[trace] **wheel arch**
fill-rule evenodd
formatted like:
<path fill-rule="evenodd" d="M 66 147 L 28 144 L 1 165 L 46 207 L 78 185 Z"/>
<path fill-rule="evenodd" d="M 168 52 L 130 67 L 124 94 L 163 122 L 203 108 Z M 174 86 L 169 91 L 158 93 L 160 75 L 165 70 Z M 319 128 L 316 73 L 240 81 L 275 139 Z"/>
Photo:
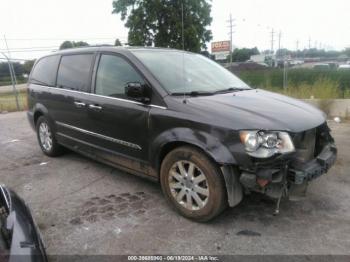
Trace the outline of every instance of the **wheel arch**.
<path fill-rule="evenodd" d="M 207 156 L 212 160 L 219 165 L 228 164 L 236 164 L 236 161 L 226 146 L 223 145 L 219 140 L 219 139 L 205 132 L 199 131 L 194 131 L 188 128 L 174 128 L 176 129 L 169 130 L 161 134 L 155 139 L 150 148 L 151 164 L 157 171 L 159 176 L 160 166 L 165 156 L 171 151 L 181 146 L 192 146 L 200 150 Z"/>
<path fill-rule="evenodd" d="M 236 160 L 225 145 L 224 145 L 215 137 L 207 133 L 194 131 L 192 129 L 176 128 L 176 129 L 165 132 L 155 139 L 151 147 L 150 154 L 153 158 L 151 162 L 157 174 L 159 180 L 160 170 L 162 162 L 167 154 L 178 147 L 185 146 L 191 146 L 199 150 L 215 163 L 217 164 L 224 178 L 228 202 L 231 207 L 235 206 L 242 200 L 243 194 L 241 185 L 238 179 L 239 174 L 236 168 L 237 164 Z"/>
<path fill-rule="evenodd" d="M 34 126 L 36 125 L 37 121 L 38 120 L 40 116 L 45 116 L 50 120 L 48 121 L 52 121 L 53 120 L 49 117 L 49 113 L 48 110 L 43 104 L 39 103 L 37 103 L 33 108 L 33 116 Z"/>

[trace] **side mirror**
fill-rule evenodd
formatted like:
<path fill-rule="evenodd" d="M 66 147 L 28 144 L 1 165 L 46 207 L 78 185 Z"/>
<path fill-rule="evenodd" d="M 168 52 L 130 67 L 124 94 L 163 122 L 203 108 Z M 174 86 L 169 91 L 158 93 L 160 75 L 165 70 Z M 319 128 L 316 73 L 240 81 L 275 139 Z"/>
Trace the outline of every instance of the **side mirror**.
<path fill-rule="evenodd" d="M 128 82 L 125 88 L 125 92 L 126 96 L 134 99 L 135 100 L 146 103 L 149 102 L 150 102 L 150 100 L 147 94 L 147 86 L 142 84 L 138 82 Z"/>

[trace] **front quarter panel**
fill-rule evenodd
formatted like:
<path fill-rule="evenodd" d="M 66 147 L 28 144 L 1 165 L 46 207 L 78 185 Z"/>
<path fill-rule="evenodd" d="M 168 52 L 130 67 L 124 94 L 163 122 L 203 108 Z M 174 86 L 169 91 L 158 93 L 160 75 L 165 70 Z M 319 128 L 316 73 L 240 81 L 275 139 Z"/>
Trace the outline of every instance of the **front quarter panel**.
<path fill-rule="evenodd" d="M 158 171 L 160 166 L 159 160 L 162 150 L 167 144 L 176 142 L 193 145 L 200 148 L 212 158 L 216 162 L 220 164 L 237 164 L 236 160 L 230 150 L 230 149 L 236 149 L 237 143 L 234 133 L 229 130 L 227 130 L 210 125 L 210 123 L 204 124 L 198 119 L 191 119 L 190 115 L 168 109 L 167 110 L 155 108 L 152 108 L 150 112 L 149 125 L 151 132 L 149 153 L 151 165 Z"/>

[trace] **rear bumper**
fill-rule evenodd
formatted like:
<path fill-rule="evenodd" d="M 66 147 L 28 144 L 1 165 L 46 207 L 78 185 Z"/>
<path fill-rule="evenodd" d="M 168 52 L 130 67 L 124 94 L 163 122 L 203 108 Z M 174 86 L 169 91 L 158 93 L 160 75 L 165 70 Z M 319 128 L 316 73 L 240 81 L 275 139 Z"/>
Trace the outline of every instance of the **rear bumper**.
<path fill-rule="evenodd" d="M 289 169 L 292 179 L 295 184 L 301 184 L 307 181 L 312 180 L 320 176 L 328 171 L 330 167 L 334 165 L 337 157 L 337 150 L 334 144 L 327 144 L 323 149 L 317 157 L 301 166 L 295 169 L 291 168 Z"/>

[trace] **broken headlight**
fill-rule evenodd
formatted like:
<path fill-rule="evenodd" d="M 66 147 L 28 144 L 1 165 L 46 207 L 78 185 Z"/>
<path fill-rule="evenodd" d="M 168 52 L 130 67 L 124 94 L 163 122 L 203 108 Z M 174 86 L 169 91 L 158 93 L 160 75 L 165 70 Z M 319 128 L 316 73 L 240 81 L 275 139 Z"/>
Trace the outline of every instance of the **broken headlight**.
<path fill-rule="evenodd" d="M 273 131 L 240 131 L 240 138 L 245 147 L 246 152 L 250 155 L 257 158 L 267 158 L 279 153 L 281 154 L 286 153 L 294 152 L 295 150 L 292 140 L 287 132 Z"/>

